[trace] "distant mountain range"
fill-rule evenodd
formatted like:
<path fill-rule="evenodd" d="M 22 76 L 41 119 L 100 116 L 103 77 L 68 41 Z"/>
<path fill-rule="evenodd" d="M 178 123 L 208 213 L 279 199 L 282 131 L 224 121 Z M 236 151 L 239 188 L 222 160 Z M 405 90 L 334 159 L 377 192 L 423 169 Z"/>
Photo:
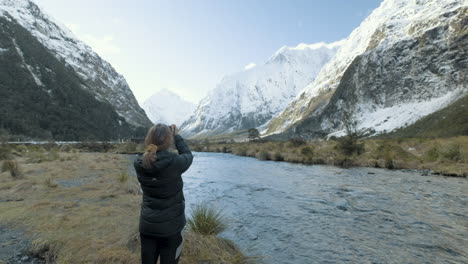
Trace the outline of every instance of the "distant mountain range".
<path fill-rule="evenodd" d="M 116 72 L 112 66 L 101 58 L 88 46 L 77 38 L 68 30 L 43 12 L 32 0 L 0 0 L 0 128 L 11 134 L 34 139 L 77 140 L 106 140 L 142 136 L 151 123 L 137 102 L 124 77 Z"/>
<path fill-rule="evenodd" d="M 424 117 L 441 110 L 467 95 L 467 46 L 468 2 L 463 0 L 423 0 L 419 1 L 397 0 L 385 0 L 345 40 L 329 45 L 300 45 L 294 48 L 283 47 L 263 65 L 224 78 L 198 106 L 196 111 L 182 126 L 184 134 L 195 136 L 220 134 L 253 127 L 259 128 L 264 136 L 274 139 L 282 139 L 294 137 L 317 138 L 343 135 L 343 115 L 349 113 L 360 129 L 376 134 L 388 133 L 411 125 Z"/>
<path fill-rule="evenodd" d="M 341 42 L 331 44 L 319 43 L 311 45 L 301 44 L 296 47 L 282 47 L 264 64 L 255 66 L 224 78 L 199 104 L 195 112 L 182 126 L 182 133 L 191 136 L 211 135 L 225 133 L 233 131 L 266 125 L 272 118 L 279 114 L 306 85 L 313 81 L 324 65 L 333 57 L 340 46 Z"/>
<path fill-rule="evenodd" d="M 160 123 L 169 124 L 175 124 L 179 127 L 185 119 L 190 116 L 195 109 L 196 105 L 195 104 L 185 100 L 175 93 L 165 89 L 163 89 L 153 95 L 143 102 L 142 106 L 146 113 L 150 119 L 154 124 Z"/>

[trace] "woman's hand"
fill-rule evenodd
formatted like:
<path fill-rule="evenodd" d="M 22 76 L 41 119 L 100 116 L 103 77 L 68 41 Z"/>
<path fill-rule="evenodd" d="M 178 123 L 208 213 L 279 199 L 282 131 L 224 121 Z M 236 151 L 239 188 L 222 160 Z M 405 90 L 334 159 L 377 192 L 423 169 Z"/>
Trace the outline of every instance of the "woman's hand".
<path fill-rule="evenodd" d="M 173 135 L 174 136 L 178 135 L 179 130 L 178 129 L 176 125 L 174 124 L 173 123 L 170 127 L 171 131 Z"/>

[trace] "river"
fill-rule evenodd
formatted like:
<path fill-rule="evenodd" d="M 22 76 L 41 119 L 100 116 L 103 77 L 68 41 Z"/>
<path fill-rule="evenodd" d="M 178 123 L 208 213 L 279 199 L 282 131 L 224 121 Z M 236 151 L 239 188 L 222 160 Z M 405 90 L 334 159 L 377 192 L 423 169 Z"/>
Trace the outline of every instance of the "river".
<path fill-rule="evenodd" d="M 234 241 L 249 255 L 262 256 L 265 263 L 303 264 L 312 263 L 468 263 L 468 180 L 464 178 L 453 178 L 437 176 L 423 176 L 419 173 L 367 168 L 343 169 L 331 166 L 315 166 L 269 161 L 261 161 L 251 158 L 219 153 L 195 153 L 193 165 L 184 175 L 187 214 L 194 203 L 207 202 L 223 210 L 230 228 L 220 235 Z"/>

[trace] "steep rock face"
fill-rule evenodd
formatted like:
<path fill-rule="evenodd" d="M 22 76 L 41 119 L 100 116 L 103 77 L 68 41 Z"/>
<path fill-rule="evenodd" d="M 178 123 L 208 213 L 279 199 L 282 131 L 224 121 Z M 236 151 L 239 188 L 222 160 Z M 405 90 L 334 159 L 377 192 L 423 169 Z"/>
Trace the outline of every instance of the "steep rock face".
<path fill-rule="evenodd" d="M 12 18 L 7 15 L 0 17 L 0 128 L 6 130 L 10 134 L 26 139 L 53 140 L 109 140 L 130 137 L 136 134 L 135 128 L 128 124 L 123 117 L 119 116 L 109 103 L 97 100 L 94 95 L 83 89 L 81 79 L 72 68 L 68 67 L 59 60 L 32 35 Z"/>
<path fill-rule="evenodd" d="M 175 124 L 178 126 L 192 114 L 195 109 L 196 105 L 190 102 L 185 100 L 175 93 L 168 90 L 162 90 L 149 97 L 142 105 L 142 106 L 148 116 L 153 123 Z"/>
<path fill-rule="evenodd" d="M 285 131 L 282 136 L 320 137 L 328 134 L 341 135 L 343 112 L 351 112 L 361 128 L 373 130 L 378 133 L 387 132 L 413 123 L 422 117 L 440 109 L 466 94 L 467 90 L 466 82 L 467 64 L 466 58 L 467 8 L 462 1 L 447 0 L 435 1 L 409 1 L 387 0 L 349 36 L 335 58 L 325 67 L 314 82 L 280 115 L 269 124 L 268 133 L 272 134 Z M 343 57 L 343 50 L 353 46 L 360 47 L 362 53 Z M 344 68 L 343 73 L 338 74 L 338 78 L 325 77 L 331 73 Z M 369 25 L 369 21 L 376 22 L 377 15 L 383 16 L 380 23 Z M 364 30 L 370 27 L 375 31 Z M 354 59 L 348 64 L 350 58 Z M 334 71 L 329 68 L 336 67 Z"/>
<path fill-rule="evenodd" d="M 140 107 L 123 76 L 117 73 L 111 65 L 99 57 L 91 48 L 81 41 L 76 38 L 70 31 L 47 15 L 31 0 L 0 0 L 0 15 L 4 16 L 8 15 L 28 31 L 60 61 L 71 67 L 77 74 L 81 80 L 81 88 L 86 90 L 94 96 L 97 100 L 111 104 L 116 110 L 118 114 L 124 118 L 127 122 L 136 127 L 146 127 L 151 124 L 144 112 Z"/>
<path fill-rule="evenodd" d="M 202 134 L 209 135 L 223 133 L 243 129 L 262 126 L 278 113 L 309 83 L 313 80 L 320 70 L 334 55 L 341 42 L 329 44 L 321 43 L 311 45 L 301 44 L 296 47 L 284 47 L 277 51 L 266 63 L 224 78 L 200 103 L 195 112 L 182 126 L 182 133 L 189 135 L 198 135 Z"/>

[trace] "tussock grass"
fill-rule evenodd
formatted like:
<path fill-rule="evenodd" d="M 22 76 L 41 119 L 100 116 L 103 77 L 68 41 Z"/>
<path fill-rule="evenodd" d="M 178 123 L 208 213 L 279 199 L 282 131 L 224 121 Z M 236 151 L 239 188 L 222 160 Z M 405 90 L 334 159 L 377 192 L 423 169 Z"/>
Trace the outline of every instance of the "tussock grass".
<path fill-rule="evenodd" d="M 225 230 L 227 226 L 226 221 L 221 211 L 213 207 L 210 207 L 207 203 L 203 203 L 195 206 L 192 210 L 189 218 L 187 222 L 188 229 L 194 233 L 202 235 L 217 235 Z"/>
<path fill-rule="evenodd" d="M 138 226 L 141 198 L 135 178 L 129 175 L 126 184 L 121 183 L 117 176 L 127 170 L 128 160 L 123 156 L 106 153 L 59 153 L 66 158 L 75 155 L 79 158 L 65 161 L 56 160 L 45 163 L 32 163 L 24 167 L 27 178 L 11 181 L 11 177 L 6 173 L 0 173 L 0 200 L 9 200 L 9 202 L 0 202 L 0 223 L 23 229 L 32 237 L 32 253 L 45 259 L 50 263 L 99 263 L 107 264 L 122 263 L 129 264 L 140 263 L 140 249 L 138 233 Z M 247 258 L 232 244 L 214 236 L 204 236 L 186 231 L 186 240 L 180 264 L 199 264 L 206 260 L 216 263 L 247 263 Z M 69 187 L 60 184 L 54 188 L 47 184 L 68 181 L 79 180 L 80 184 Z M 17 161 L 21 163 L 29 158 L 25 156 Z"/>
<path fill-rule="evenodd" d="M 339 140 L 317 141 L 307 142 L 303 140 L 294 139 L 284 142 L 267 142 L 217 143 L 204 142 L 203 145 L 197 145 L 197 149 L 209 152 L 217 152 L 221 149 L 234 154 L 242 156 L 255 157 L 262 160 L 271 160 L 310 164 L 326 164 L 344 167 L 358 166 L 394 169 L 412 169 L 431 170 L 435 173 L 453 176 L 468 176 L 468 136 L 457 136 L 459 137 L 433 139 L 429 138 L 412 138 L 400 139 L 390 138 L 386 139 L 380 138 L 363 139 L 358 142 L 345 143 Z"/>
<path fill-rule="evenodd" d="M 135 153 L 142 152 L 144 151 L 144 147 L 143 144 L 139 144 L 132 142 L 127 142 L 129 143 L 118 144 L 115 149 L 116 153 L 120 153 L 131 154 Z"/>
<path fill-rule="evenodd" d="M 21 168 L 19 164 L 16 160 L 7 160 L 3 162 L 1 169 L 2 172 L 9 172 L 12 178 L 18 179 L 23 177 L 24 176 Z"/>
<path fill-rule="evenodd" d="M 4 160 L 11 159 L 12 157 L 11 147 L 9 145 L 5 144 L 1 143 L 3 144 L 0 144 L 0 160 Z"/>
<path fill-rule="evenodd" d="M 50 188 L 54 188 L 58 187 L 58 185 L 51 177 L 47 177 L 44 181 L 45 186 L 49 187 Z"/>
<path fill-rule="evenodd" d="M 29 163 L 38 163 L 55 161 L 60 159 L 60 155 L 57 151 L 53 150 L 52 150 L 48 152 L 42 151 L 37 151 L 28 153 L 28 158 L 26 162 Z"/>
<path fill-rule="evenodd" d="M 127 172 L 125 171 L 126 172 L 121 172 L 119 176 L 119 182 L 122 183 L 127 183 L 128 181 L 129 176 Z"/>
<path fill-rule="evenodd" d="M 268 151 L 263 150 L 255 154 L 255 157 L 261 160 L 270 160 L 270 155 Z"/>
<path fill-rule="evenodd" d="M 235 244 L 231 240 L 223 239 L 210 235 L 202 235 L 192 232 L 188 232 L 185 236 L 184 249 L 181 261 L 182 264 L 190 264 L 211 263 L 216 264 L 220 263 L 241 264 L 256 263 L 261 258 L 248 257 L 242 254 Z"/>

